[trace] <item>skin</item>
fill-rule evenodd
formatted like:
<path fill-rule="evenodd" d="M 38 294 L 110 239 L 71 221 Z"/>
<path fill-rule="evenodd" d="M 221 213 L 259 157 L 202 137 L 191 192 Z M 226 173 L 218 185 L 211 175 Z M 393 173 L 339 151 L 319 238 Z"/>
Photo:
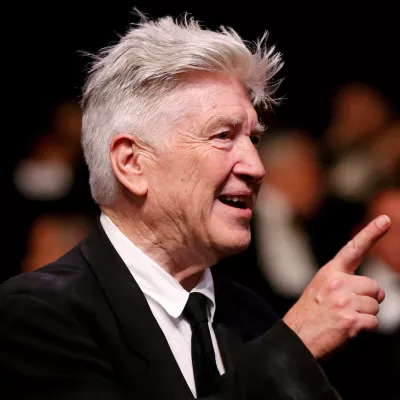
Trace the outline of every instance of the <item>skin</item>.
<path fill-rule="evenodd" d="M 180 104 L 188 104 L 185 115 L 172 130 L 168 145 L 159 151 L 141 143 L 133 134 L 121 133 L 114 138 L 110 150 L 111 165 L 120 184 L 120 191 L 113 207 L 101 208 L 132 242 L 167 271 L 189 291 L 195 286 L 203 271 L 228 255 L 243 251 L 250 243 L 250 223 L 253 207 L 265 173 L 256 148 L 260 133 L 257 116 L 246 89 L 240 81 L 221 73 L 193 72 L 187 78 L 187 87 L 179 93 Z M 354 271 L 369 248 L 389 228 L 379 226 L 375 220 L 352 241 L 329 263 L 321 269 L 298 302 L 284 318 L 284 322 L 298 335 L 317 359 L 326 354 L 363 329 L 375 329 L 377 322 L 375 315 L 384 296 L 377 283 L 368 278 L 355 276 Z M 242 210 L 223 204 L 218 198 L 225 194 L 243 196 L 248 209 Z M 174 106 L 171 101 L 171 113 Z"/>

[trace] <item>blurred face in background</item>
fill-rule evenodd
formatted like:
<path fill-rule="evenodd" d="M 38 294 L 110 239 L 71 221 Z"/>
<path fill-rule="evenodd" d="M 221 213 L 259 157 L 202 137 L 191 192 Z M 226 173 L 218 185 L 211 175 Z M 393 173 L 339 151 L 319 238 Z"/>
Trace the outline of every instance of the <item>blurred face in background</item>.
<path fill-rule="evenodd" d="M 375 217 L 382 214 L 386 214 L 390 217 L 392 222 L 391 227 L 385 236 L 376 243 L 372 249 L 371 254 L 381 259 L 396 272 L 400 275 L 400 193 L 400 189 L 394 189 L 385 191 L 379 194 L 371 204 L 369 208 L 371 218 Z"/>
<path fill-rule="evenodd" d="M 388 103 L 384 97 L 370 86 L 359 83 L 354 83 L 345 86 L 340 90 L 334 100 L 332 113 L 331 126 L 328 132 L 328 143 L 334 148 L 338 148 L 345 147 L 369 138 L 385 126 L 390 121 L 391 113 Z"/>
<path fill-rule="evenodd" d="M 261 151 L 261 156 L 266 169 L 266 175 L 265 182 L 279 191 L 286 199 L 292 207 L 296 215 L 305 218 L 311 216 L 318 207 L 325 193 L 322 167 L 320 163 L 317 148 L 313 142 L 299 132 L 286 137 L 278 138 L 278 144 L 265 145 L 265 151 Z"/>
<path fill-rule="evenodd" d="M 391 174 L 397 174 L 396 168 L 400 160 L 400 121 L 396 121 L 385 128 L 378 136 L 376 140 L 371 147 L 371 153 L 373 160 L 382 173 Z"/>

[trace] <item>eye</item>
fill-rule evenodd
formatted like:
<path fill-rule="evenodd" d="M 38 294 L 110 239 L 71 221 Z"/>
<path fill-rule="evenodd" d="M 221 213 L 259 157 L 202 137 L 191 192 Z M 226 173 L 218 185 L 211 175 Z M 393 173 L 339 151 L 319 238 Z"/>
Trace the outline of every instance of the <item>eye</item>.
<path fill-rule="evenodd" d="M 223 131 L 218 133 L 211 137 L 212 143 L 214 147 L 226 150 L 229 150 L 233 148 L 236 135 L 235 131 L 230 130 L 226 130 L 228 131 Z"/>
<path fill-rule="evenodd" d="M 231 134 L 229 131 L 225 131 L 220 133 L 215 136 L 218 139 L 225 140 L 230 139 L 232 135 Z"/>
<path fill-rule="evenodd" d="M 261 137 L 259 136 L 253 135 L 249 137 L 251 138 L 250 139 L 252 143 L 256 146 L 260 144 L 261 140 Z"/>

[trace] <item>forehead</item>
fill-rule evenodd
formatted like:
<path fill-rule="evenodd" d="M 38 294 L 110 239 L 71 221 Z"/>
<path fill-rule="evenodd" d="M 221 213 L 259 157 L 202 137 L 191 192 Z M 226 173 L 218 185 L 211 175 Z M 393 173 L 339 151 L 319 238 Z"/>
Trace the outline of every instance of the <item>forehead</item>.
<path fill-rule="evenodd" d="M 216 119 L 230 121 L 236 123 L 245 124 L 253 128 L 258 124 L 258 116 L 252 104 L 248 91 L 244 84 L 235 78 L 222 73 L 200 72 L 192 73 L 188 78 L 188 83 L 186 95 L 190 96 L 190 108 L 189 112 L 194 119 L 201 124 L 205 124 Z"/>

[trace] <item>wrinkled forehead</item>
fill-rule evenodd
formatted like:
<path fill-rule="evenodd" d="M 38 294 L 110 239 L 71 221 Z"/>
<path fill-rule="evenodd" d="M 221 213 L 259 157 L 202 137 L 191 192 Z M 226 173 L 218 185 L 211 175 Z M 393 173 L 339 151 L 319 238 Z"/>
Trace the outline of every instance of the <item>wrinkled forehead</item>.
<path fill-rule="evenodd" d="M 189 111 L 194 123 L 199 124 L 204 124 L 215 118 L 222 119 L 231 119 L 233 123 L 238 123 L 249 126 L 249 130 L 257 127 L 261 127 L 258 121 L 258 117 L 250 98 L 247 88 L 242 82 L 235 78 L 222 73 L 199 72 L 189 74 L 183 95 L 187 98 Z"/>

